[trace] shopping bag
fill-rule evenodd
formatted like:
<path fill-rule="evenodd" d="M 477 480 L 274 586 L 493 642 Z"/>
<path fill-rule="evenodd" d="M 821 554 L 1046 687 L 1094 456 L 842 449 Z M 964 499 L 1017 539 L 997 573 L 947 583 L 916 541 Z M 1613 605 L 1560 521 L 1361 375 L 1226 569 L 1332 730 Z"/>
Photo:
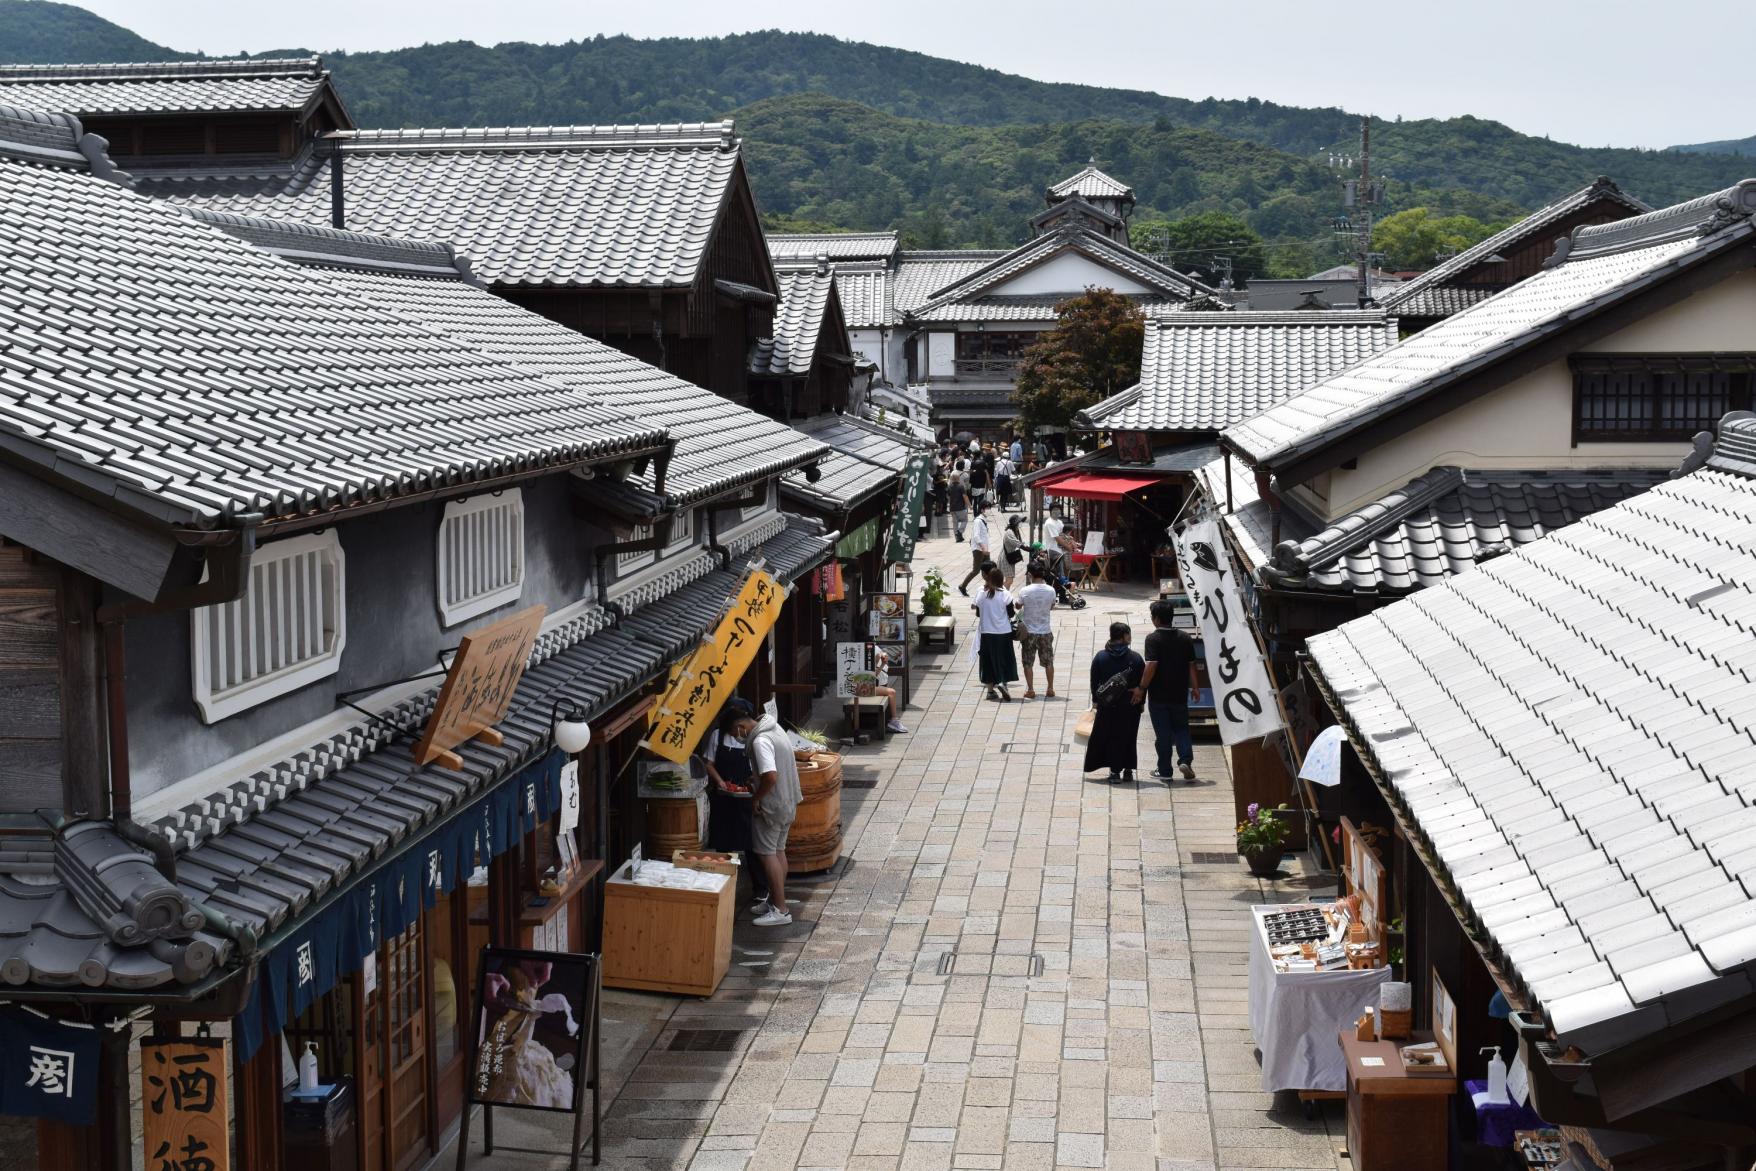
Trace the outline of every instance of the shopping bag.
<path fill-rule="evenodd" d="M 1074 727 L 1074 735 L 1076 739 L 1089 739 L 1092 733 L 1096 713 L 1094 709 L 1088 709 L 1079 716 Z"/>

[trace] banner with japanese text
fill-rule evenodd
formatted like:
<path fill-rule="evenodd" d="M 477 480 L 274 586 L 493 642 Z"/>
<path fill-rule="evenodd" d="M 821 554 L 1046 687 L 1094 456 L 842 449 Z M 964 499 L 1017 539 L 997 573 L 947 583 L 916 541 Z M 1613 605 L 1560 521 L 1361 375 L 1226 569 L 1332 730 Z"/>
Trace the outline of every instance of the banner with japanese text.
<path fill-rule="evenodd" d="M 57 1020 L 25 1007 L 0 1007 L 0 1115 L 46 1118 L 75 1126 L 89 1125 L 94 1119 L 98 1088 L 98 1064 L 101 1042 L 96 1027 L 85 1023 Z"/>
<path fill-rule="evenodd" d="M 229 1068 L 225 1040 L 218 1038 L 186 1038 L 174 1040 L 142 1040 L 140 1050 L 144 1148 L 147 1167 L 200 1168 L 204 1171 L 227 1171 L 230 1165 L 229 1100 L 226 1087 Z"/>
<path fill-rule="evenodd" d="M 787 595 L 783 587 L 763 569 L 751 570 L 716 627 L 687 660 L 660 702 L 643 746 L 664 759 L 684 763 L 739 683 L 775 622 Z"/>
<path fill-rule="evenodd" d="M 1247 623 L 1230 558 L 1214 519 L 1189 523 L 1176 541 L 1176 554 L 1182 579 L 1200 626 L 1221 741 L 1229 745 L 1265 736 L 1283 725 L 1264 658 Z"/>
<path fill-rule="evenodd" d="M 894 508 L 885 558 L 888 563 L 907 563 L 912 561 L 918 536 L 919 526 L 931 480 L 932 455 L 924 452 L 909 456 L 903 472 L 898 499 Z"/>

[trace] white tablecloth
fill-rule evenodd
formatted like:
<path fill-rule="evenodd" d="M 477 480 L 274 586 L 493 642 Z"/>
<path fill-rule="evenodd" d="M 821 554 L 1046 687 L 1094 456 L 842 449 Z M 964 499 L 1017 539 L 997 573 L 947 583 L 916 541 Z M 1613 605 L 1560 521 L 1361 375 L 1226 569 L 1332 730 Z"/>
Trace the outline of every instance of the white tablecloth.
<path fill-rule="evenodd" d="M 1379 986 L 1391 977 L 1391 968 L 1282 973 L 1274 970 L 1262 924 L 1263 915 L 1286 909 L 1278 905 L 1254 906 L 1248 967 L 1249 1013 L 1252 1030 L 1261 1053 L 1262 1087 L 1265 1091 L 1296 1090 L 1345 1091 L 1347 1067 L 1337 1037 L 1342 1028 L 1352 1028 L 1365 1007 L 1378 1004 Z"/>

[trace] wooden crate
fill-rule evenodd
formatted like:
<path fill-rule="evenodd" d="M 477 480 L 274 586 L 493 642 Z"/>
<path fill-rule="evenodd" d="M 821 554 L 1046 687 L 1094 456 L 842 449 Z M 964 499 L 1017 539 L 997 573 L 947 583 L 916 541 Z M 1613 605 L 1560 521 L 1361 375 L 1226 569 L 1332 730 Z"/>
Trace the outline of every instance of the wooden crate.
<path fill-rule="evenodd" d="M 718 892 L 682 890 L 638 885 L 618 875 L 606 884 L 603 942 L 603 984 L 609 987 L 705 996 L 713 994 L 729 968 L 736 892 L 734 879 L 728 879 Z"/>

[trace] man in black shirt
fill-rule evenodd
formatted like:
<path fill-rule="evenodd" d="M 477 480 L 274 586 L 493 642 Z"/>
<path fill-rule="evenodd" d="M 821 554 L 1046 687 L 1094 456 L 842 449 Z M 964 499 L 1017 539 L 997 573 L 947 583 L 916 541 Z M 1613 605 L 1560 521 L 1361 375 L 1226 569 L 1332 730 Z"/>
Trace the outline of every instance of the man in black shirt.
<path fill-rule="evenodd" d="M 1175 748 L 1175 763 L 1185 779 L 1194 780 L 1193 744 L 1189 726 L 1188 702 L 1200 696 L 1193 641 L 1182 632 L 1173 628 L 1175 605 L 1161 598 L 1150 607 L 1154 629 L 1144 643 L 1145 670 L 1136 690 L 1136 702 L 1143 695 L 1153 725 L 1157 751 L 1157 765 L 1151 777 L 1168 782 L 1174 780 L 1172 752 Z"/>

